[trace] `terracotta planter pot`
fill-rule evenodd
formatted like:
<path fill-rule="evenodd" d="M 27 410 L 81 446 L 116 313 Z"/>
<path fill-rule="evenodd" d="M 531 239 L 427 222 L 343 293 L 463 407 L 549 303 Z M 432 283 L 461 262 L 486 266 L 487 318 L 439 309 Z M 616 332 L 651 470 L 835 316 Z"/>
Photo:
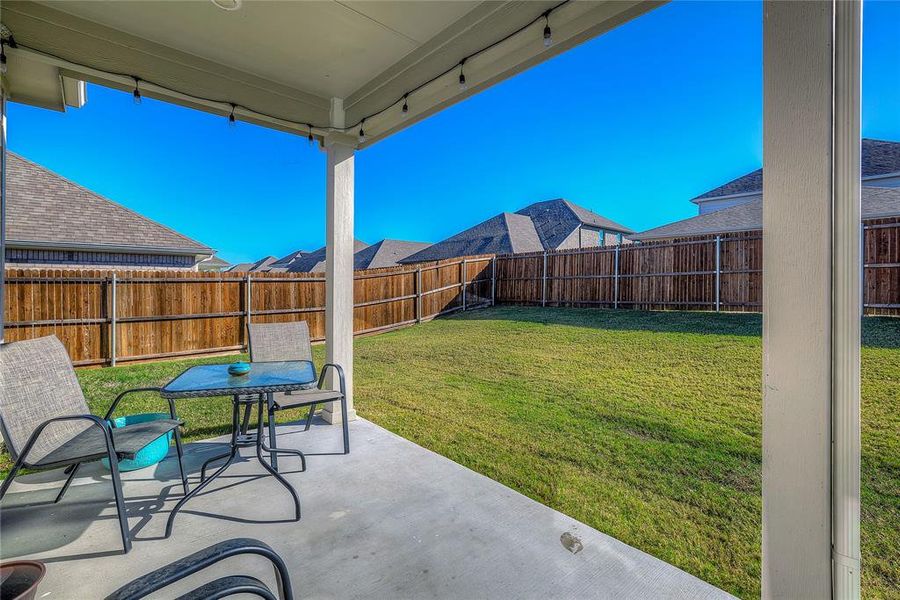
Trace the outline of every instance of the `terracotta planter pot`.
<path fill-rule="evenodd" d="M 0 600 L 34 600 L 37 588 L 47 569 L 43 563 L 36 561 L 23 561 L 0 562 Z"/>

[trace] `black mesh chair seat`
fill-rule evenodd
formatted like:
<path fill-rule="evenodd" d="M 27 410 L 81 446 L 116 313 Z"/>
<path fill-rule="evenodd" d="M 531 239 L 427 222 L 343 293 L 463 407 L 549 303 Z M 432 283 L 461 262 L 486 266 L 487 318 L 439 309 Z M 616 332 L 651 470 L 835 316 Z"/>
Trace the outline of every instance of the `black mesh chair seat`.
<path fill-rule="evenodd" d="M 27 463 L 28 468 L 51 468 L 98 460 L 107 456 L 105 437 L 102 431 L 96 427 L 89 427 L 43 457 L 34 463 Z M 183 424 L 181 420 L 161 419 L 112 429 L 113 442 L 116 453 L 120 458 L 131 459 L 141 450 L 149 444 Z"/>

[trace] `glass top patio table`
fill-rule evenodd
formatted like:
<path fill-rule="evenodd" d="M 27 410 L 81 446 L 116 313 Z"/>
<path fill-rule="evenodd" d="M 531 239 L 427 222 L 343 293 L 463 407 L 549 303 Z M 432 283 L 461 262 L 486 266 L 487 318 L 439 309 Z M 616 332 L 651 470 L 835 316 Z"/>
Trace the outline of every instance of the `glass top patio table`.
<path fill-rule="evenodd" d="M 198 397 L 206 397 L 241 394 L 260 394 L 300 390 L 314 387 L 317 381 L 314 367 L 312 361 L 276 361 L 251 363 L 251 371 L 245 375 L 229 375 L 228 364 L 200 365 L 189 368 L 167 384 L 161 391 L 162 397 L 171 399 Z"/>

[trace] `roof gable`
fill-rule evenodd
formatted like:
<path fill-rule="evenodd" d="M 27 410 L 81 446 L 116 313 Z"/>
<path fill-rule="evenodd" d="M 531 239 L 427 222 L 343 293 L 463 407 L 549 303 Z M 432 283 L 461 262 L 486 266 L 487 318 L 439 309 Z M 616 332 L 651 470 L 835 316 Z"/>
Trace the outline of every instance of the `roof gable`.
<path fill-rule="evenodd" d="M 354 258 L 354 266 L 356 270 L 390 267 L 398 265 L 401 260 L 430 246 L 430 244 L 422 242 L 413 242 L 400 240 L 384 239 L 355 253 Z"/>
<path fill-rule="evenodd" d="M 511 213 L 501 213 L 457 234 L 415 253 L 400 261 L 402 263 L 431 261 L 462 256 L 485 254 L 505 254 L 517 252 L 541 251 L 543 247 L 531 219 L 525 216 Z"/>
<path fill-rule="evenodd" d="M 210 248 L 163 225 L 106 198 L 14 153 L 8 153 L 7 170 L 7 241 L 12 246 L 18 243 L 51 247 L 131 249 L 146 253 L 192 254 L 213 254 Z"/>
<path fill-rule="evenodd" d="M 287 267 L 287 272 L 323 272 L 325 268 L 326 258 L 326 247 L 325 246 L 308 253 L 303 253 L 295 259 L 289 267 Z M 359 240 L 354 239 L 354 254 L 367 247 L 367 244 Z"/>
<path fill-rule="evenodd" d="M 580 225 L 629 234 L 633 231 L 592 211 L 564 199 L 561 198 L 534 203 L 520 210 L 515 214 L 528 216 L 532 221 L 544 247 L 548 249 L 556 249 Z"/>
<path fill-rule="evenodd" d="M 892 173 L 900 172 L 900 142 L 888 141 L 864 138 L 861 144 L 861 170 L 863 178 Z M 761 168 L 737 178 L 692 199 L 693 202 L 734 195 L 760 193 L 763 185 L 763 173 Z"/>

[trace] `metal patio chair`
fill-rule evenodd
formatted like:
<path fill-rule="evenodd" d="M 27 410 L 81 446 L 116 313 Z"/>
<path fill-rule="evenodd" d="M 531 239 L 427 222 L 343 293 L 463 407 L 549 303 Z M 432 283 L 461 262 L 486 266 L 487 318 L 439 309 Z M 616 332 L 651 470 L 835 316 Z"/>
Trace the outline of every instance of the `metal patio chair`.
<path fill-rule="evenodd" d="M 178 461 L 184 493 L 189 492 L 182 461 L 183 454 L 179 428 L 183 423 L 177 419 L 173 400 L 169 402 L 169 418 L 115 428 L 109 420 L 120 402 L 127 394 L 138 391 L 152 391 L 158 388 L 143 388 L 126 391 L 118 395 L 103 419 L 91 414 L 67 352 L 61 342 L 54 336 L 0 345 L 0 429 L 7 448 L 15 462 L 0 490 L 0 500 L 5 495 L 19 469 L 43 470 L 67 467 L 68 478 L 53 502 L 58 503 L 67 491 L 81 464 L 107 458 L 109 463 L 120 529 L 125 553 L 132 549 L 118 465 L 118 459 L 132 459 L 138 451 L 167 433 L 174 432 Z"/>
<path fill-rule="evenodd" d="M 250 323 L 249 328 L 250 362 L 260 362 L 298 360 L 313 361 L 311 340 L 307 323 L 302 321 L 279 323 Z M 277 411 L 309 406 L 304 432 L 309 430 L 316 409 L 319 404 L 336 401 L 341 403 L 344 454 L 349 454 L 349 439 L 344 372 L 341 366 L 333 363 L 326 363 L 322 367 L 316 389 L 275 394 L 268 406 L 268 418 L 270 423 L 274 423 L 275 415 Z M 339 381 L 339 390 L 331 390 L 323 387 L 327 369 L 333 369 L 337 372 Z M 269 428 L 270 446 L 274 447 L 274 428 Z"/>
<path fill-rule="evenodd" d="M 290 579 L 286 566 L 280 556 L 265 543 L 251 538 L 237 538 L 218 543 L 164 566 L 141 577 L 120 588 L 107 596 L 105 600 L 139 600 L 228 558 L 241 555 L 253 554 L 269 559 L 275 571 L 278 594 L 273 593 L 267 585 L 255 577 L 244 575 L 225 575 L 178 597 L 183 600 L 195 600 L 218 599 L 236 595 L 249 595 L 270 600 L 292 600 L 293 596 Z"/>
<path fill-rule="evenodd" d="M 275 415 L 277 411 L 310 406 L 303 431 L 309 430 L 316 409 L 319 404 L 336 401 L 341 403 L 342 419 L 343 453 L 349 454 L 349 430 L 347 417 L 346 392 L 344 373 L 340 365 L 329 363 L 322 365 L 316 389 L 273 394 L 271 402 L 267 404 L 269 448 L 275 448 Z M 280 323 L 250 323 L 249 328 L 250 362 L 266 362 L 300 360 L 313 361 L 311 341 L 306 321 Z M 246 408 L 240 426 L 241 435 L 248 436 L 250 412 L 257 401 L 256 397 L 248 396 L 240 399 Z M 323 388 L 327 369 L 333 369 L 338 373 L 339 391 Z M 205 480 L 207 468 L 210 464 L 228 456 L 224 454 L 209 458 L 201 467 L 201 481 Z M 270 455 L 270 464 L 277 470 L 277 455 L 273 451 Z M 305 456 L 300 452 L 301 470 L 306 468 Z"/>

